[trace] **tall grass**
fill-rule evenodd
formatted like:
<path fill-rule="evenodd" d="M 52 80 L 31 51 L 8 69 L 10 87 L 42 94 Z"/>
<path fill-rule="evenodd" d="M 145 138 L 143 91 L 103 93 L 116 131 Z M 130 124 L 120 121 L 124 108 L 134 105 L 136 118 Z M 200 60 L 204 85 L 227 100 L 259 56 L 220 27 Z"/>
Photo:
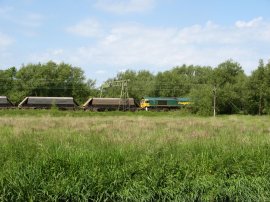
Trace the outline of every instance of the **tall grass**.
<path fill-rule="evenodd" d="M 149 111 L 139 110 L 135 112 L 128 111 L 122 112 L 124 111 L 112 111 L 100 112 L 96 112 L 77 110 L 68 110 L 64 111 L 62 110 L 58 110 L 57 108 L 53 108 L 49 110 L 45 109 L 12 109 L 0 110 L 0 116 L 32 116 L 37 117 L 46 116 L 61 117 L 65 116 L 76 117 L 103 116 L 133 116 L 131 117 L 138 116 L 156 117 L 163 116 L 174 116 L 172 117 L 178 116 L 176 117 L 183 116 L 191 116 L 191 114 L 191 113 L 185 110 L 156 112 L 152 111 Z"/>
<path fill-rule="evenodd" d="M 164 201 L 229 201 L 268 201 L 270 197 L 270 157 L 270 128 L 269 123 L 270 117 L 228 116 L 213 118 L 186 117 L 158 115 L 150 116 L 137 115 L 73 117 L 64 115 L 54 116 L 46 114 L 37 116 L 27 115 L 22 116 L 14 115 L 10 113 L 0 117 L 0 201 Z"/>

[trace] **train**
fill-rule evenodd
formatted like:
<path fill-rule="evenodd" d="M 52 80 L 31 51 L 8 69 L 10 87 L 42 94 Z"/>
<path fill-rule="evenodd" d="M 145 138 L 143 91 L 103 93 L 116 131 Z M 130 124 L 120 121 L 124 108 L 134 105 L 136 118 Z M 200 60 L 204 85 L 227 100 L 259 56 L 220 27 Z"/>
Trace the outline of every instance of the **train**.
<path fill-rule="evenodd" d="M 0 96 L 0 109 L 9 109 L 13 108 L 26 109 L 50 109 L 54 107 L 58 109 L 65 110 L 73 110 L 96 111 L 136 111 L 140 110 L 151 111 L 165 111 L 177 109 L 180 109 L 186 106 L 191 106 L 192 102 L 190 98 L 180 97 L 144 97 L 139 100 L 132 98 L 123 99 L 121 98 L 90 98 L 81 106 L 77 103 L 73 97 L 42 97 L 32 96 L 26 97 L 16 106 L 9 100 L 7 96 Z"/>

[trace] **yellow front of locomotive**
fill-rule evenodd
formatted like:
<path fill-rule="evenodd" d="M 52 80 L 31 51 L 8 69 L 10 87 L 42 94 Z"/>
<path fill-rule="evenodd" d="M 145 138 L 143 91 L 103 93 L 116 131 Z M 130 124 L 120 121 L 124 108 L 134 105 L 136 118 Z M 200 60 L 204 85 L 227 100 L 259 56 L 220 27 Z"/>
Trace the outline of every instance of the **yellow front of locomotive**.
<path fill-rule="evenodd" d="M 144 109 L 150 106 L 149 100 L 147 99 L 142 99 L 140 103 L 140 108 Z"/>

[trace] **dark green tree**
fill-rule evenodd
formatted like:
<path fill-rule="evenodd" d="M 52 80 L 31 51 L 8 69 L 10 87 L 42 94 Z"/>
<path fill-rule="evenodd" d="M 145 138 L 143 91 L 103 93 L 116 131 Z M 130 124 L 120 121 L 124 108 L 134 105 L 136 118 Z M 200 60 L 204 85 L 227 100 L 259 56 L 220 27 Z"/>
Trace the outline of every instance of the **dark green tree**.
<path fill-rule="evenodd" d="M 142 98 L 144 96 L 154 96 L 154 90 L 155 76 L 151 73 L 149 71 L 143 70 L 137 72 L 132 70 L 127 70 L 127 71 L 119 73 L 115 78 L 109 79 L 104 83 L 109 83 L 113 81 L 118 81 L 129 80 L 128 85 L 128 90 L 129 96 L 138 100 Z M 121 87 L 112 86 L 110 87 L 106 86 L 108 87 L 104 90 L 103 96 L 106 97 L 120 97 L 121 91 Z"/>
<path fill-rule="evenodd" d="M 78 67 L 74 67 L 68 64 L 63 63 L 57 64 L 51 61 L 45 64 L 29 64 L 23 67 L 17 72 L 16 77 L 17 81 L 15 91 L 17 91 L 21 98 L 25 96 L 55 96 L 59 97 L 70 96 L 74 97 L 77 101 L 81 103 L 85 101 L 89 97 L 94 88 L 95 81 L 90 80 L 87 82 L 85 78 L 84 73 L 82 69 Z"/>
<path fill-rule="evenodd" d="M 266 83 L 267 71 L 265 66 L 263 60 L 260 60 L 259 63 L 258 68 L 254 71 L 252 73 L 247 84 L 248 92 L 248 103 L 246 107 L 248 111 L 248 113 L 261 115 L 265 110 L 264 110 L 266 106 L 265 105 L 266 98 L 268 93 L 267 92 L 267 87 Z"/>
<path fill-rule="evenodd" d="M 222 63 L 216 68 L 214 69 L 211 80 L 214 91 L 216 88 L 216 92 L 217 98 L 216 97 L 218 113 L 222 114 L 229 114 L 243 112 L 245 104 L 246 96 L 246 91 L 245 86 L 247 78 L 239 63 L 229 60 Z"/>

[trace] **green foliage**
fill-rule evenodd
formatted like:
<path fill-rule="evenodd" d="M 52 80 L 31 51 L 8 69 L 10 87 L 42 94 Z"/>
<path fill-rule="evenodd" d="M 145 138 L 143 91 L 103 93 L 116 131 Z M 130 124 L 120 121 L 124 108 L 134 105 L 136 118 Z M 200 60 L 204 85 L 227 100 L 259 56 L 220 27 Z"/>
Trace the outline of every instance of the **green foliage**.
<path fill-rule="evenodd" d="M 163 72 L 159 72 L 156 77 L 155 88 L 155 96 L 176 97 L 182 97 L 188 95 L 192 89 L 197 88 L 195 87 L 199 84 L 205 84 L 209 82 L 209 77 L 212 71 L 213 70 L 209 67 L 192 66 L 188 66 L 184 65 L 180 67 L 176 67 L 171 70 Z"/>
<path fill-rule="evenodd" d="M 136 72 L 131 70 L 127 70 L 127 71 L 119 73 L 115 78 L 107 80 L 104 84 L 107 82 L 113 81 L 124 80 L 129 80 L 128 85 L 128 89 L 129 97 L 131 97 L 139 100 L 140 99 L 144 96 L 150 96 L 155 94 L 153 94 L 154 88 L 155 76 L 148 71 L 144 70 Z M 120 97 L 121 91 L 121 87 L 116 87 L 104 86 L 106 87 L 104 94 L 107 97 Z"/>
<path fill-rule="evenodd" d="M 57 113 L 57 112 L 59 109 L 55 102 L 53 102 L 51 106 L 50 111 L 53 113 Z"/>
<path fill-rule="evenodd" d="M 201 85 L 197 88 L 193 88 L 190 93 L 189 95 L 193 103 L 191 107 L 193 113 L 200 114 L 198 115 L 208 116 L 213 114 L 213 95 L 212 90 L 213 90 L 210 85 Z"/>
<path fill-rule="evenodd" d="M 270 94 L 269 90 L 270 82 L 269 76 L 270 76 L 270 64 L 264 65 L 263 60 L 261 60 L 260 59 L 258 68 L 254 71 L 253 70 L 252 74 L 249 79 L 247 85 L 248 91 L 248 101 L 249 105 L 247 107 L 248 113 L 255 114 L 265 114 L 269 112 L 270 103 L 269 102 L 270 98 Z"/>
<path fill-rule="evenodd" d="M 12 67 L 6 70 L 0 70 L 0 95 L 5 95 L 9 96 L 13 94 L 12 89 L 14 88 L 15 80 L 16 73 L 17 71 L 15 67 Z"/>
<path fill-rule="evenodd" d="M 9 96 L 11 100 L 17 103 L 22 100 L 25 96 L 48 96 L 59 97 L 72 96 L 81 103 L 85 101 L 90 95 L 96 93 L 95 86 L 95 82 L 89 79 L 87 82 L 85 79 L 84 72 L 78 67 L 74 67 L 68 64 L 63 63 L 57 64 L 51 61 L 45 64 L 32 64 L 24 65 L 18 70 L 11 68 L 7 70 L 0 72 L 0 79 L 6 85 L 2 85 L 1 90 L 1 94 Z"/>
<path fill-rule="evenodd" d="M 224 114 L 229 114 L 238 113 L 242 111 L 245 103 L 245 98 L 246 94 L 245 87 L 246 77 L 243 71 L 241 66 L 237 63 L 230 60 L 220 64 L 218 67 L 214 69 L 212 81 L 213 82 L 213 86 L 216 86 L 217 90 L 217 106 L 219 113 Z"/>

